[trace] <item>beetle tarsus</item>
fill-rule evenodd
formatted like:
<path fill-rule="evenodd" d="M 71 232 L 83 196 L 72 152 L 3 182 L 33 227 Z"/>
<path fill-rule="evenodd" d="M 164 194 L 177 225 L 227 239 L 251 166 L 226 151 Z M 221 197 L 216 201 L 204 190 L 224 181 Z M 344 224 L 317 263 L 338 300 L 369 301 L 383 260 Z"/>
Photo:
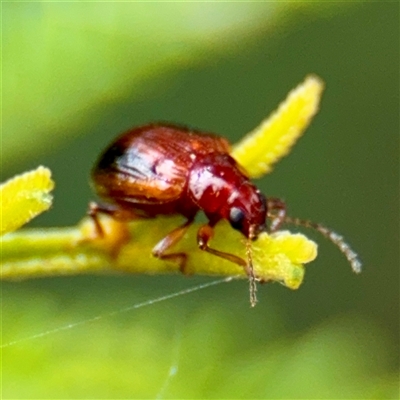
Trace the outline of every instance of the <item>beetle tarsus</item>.
<path fill-rule="evenodd" d="M 189 271 L 187 269 L 187 254 L 183 252 L 173 253 L 169 254 L 165 254 L 166 251 L 182 239 L 184 235 L 187 231 L 190 226 L 193 222 L 193 218 L 189 219 L 182 225 L 172 231 L 160 241 L 155 246 L 152 251 L 153 256 L 163 260 L 167 260 L 176 262 L 179 266 L 180 271 L 185 275 L 189 275 Z"/>

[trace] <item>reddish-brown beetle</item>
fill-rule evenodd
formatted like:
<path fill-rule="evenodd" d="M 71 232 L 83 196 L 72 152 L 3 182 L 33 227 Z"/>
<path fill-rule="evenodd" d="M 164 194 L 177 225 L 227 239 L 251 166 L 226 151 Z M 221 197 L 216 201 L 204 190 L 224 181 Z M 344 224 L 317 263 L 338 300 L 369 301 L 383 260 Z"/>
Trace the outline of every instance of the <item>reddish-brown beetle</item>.
<path fill-rule="evenodd" d="M 239 231 L 249 240 L 254 240 L 262 232 L 267 230 L 266 221 L 270 222 L 268 232 L 276 231 L 283 222 L 307 227 L 317 230 L 335 244 L 346 257 L 356 273 L 361 272 L 361 264 L 356 254 L 343 239 L 340 235 L 319 224 L 286 216 L 286 207 L 284 202 L 275 198 L 265 198 L 255 185 L 251 183 L 246 173 L 229 154 L 230 146 L 227 140 L 214 134 L 200 132 L 168 124 L 152 124 L 133 129 L 121 135 L 103 152 L 94 169 L 92 176 L 96 193 L 108 203 L 101 206 L 91 202 L 89 212 L 93 219 L 99 232 L 103 231 L 96 215 L 100 212 L 108 214 L 119 220 L 128 221 L 138 218 L 153 218 L 159 215 L 183 215 L 186 219 L 185 223 L 175 229 L 156 244 L 152 251 L 154 256 L 178 262 L 184 273 L 187 256 L 185 253 L 166 253 L 168 249 L 181 239 L 199 211 L 203 211 L 208 219 L 208 224 L 201 226 L 197 234 L 197 242 L 200 249 L 233 262 L 243 267 L 254 284 L 254 277 L 248 244 L 248 262 L 239 257 L 210 247 L 209 243 L 213 235 L 213 227 L 222 219 L 229 221 L 233 228 Z"/>
<path fill-rule="evenodd" d="M 133 129 L 121 135 L 103 152 L 94 169 L 92 176 L 95 190 L 101 198 L 107 201 L 106 205 L 91 204 L 90 213 L 99 227 L 96 217 L 98 212 L 107 213 L 118 219 L 127 221 L 137 218 L 151 218 L 161 215 L 181 214 L 186 218 L 186 222 L 171 232 L 154 246 L 153 255 L 161 259 L 173 260 L 179 263 L 183 273 L 187 256 L 184 252 L 165 254 L 168 249 L 181 239 L 199 211 L 203 211 L 208 219 L 208 223 L 198 229 L 197 240 L 199 248 L 243 266 L 248 275 L 252 276 L 252 270 L 248 263 L 240 257 L 211 248 L 209 242 L 213 235 L 213 227 L 222 219 L 228 220 L 232 226 L 250 240 L 256 239 L 260 232 L 265 231 L 267 216 L 275 216 L 269 230 L 275 230 L 283 220 L 285 213 L 284 203 L 277 199 L 266 200 L 262 193 L 250 181 L 245 172 L 229 154 L 230 146 L 227 140 L 214 134 L 203 133 L 185 128 L 164 124 L 152 124 Z"/>

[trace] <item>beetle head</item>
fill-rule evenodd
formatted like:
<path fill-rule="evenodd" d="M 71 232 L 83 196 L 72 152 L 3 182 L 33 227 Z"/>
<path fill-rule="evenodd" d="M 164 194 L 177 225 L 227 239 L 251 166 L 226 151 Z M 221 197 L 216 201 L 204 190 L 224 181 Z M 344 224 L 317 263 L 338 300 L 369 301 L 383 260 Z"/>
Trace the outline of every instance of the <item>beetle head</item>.
<path fill-rule="evenodd" d="M 252 240 L 256 239 L 261 232 L 266 230 L 266 216 L 267 210 L 265 197 L 263 195 L 254 185 L 249 182 L 245 182 L 235 191 L 231 195 L 232 201 L 228 200 L 227 209 L 228 213 L 227 218 L 233 228 L 239 231 L 248 238 Z"/>

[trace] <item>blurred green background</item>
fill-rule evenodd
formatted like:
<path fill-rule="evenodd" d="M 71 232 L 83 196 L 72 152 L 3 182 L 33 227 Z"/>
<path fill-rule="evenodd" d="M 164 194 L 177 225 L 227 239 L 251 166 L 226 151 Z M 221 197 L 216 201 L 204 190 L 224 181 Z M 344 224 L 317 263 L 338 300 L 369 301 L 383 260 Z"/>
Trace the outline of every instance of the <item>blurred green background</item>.
<path fill-rule="evenodd" d="M 143 308 L 110 316 L 2 349 L 2 399 L 38 399 L 223 398 L 324 399 L 399 398 L 399 197 L 399 3 L 363 3 L 55 3 L 3 3 L 2 93 L 3 107 L 1 180 L 41 164 L 51 167 L 56 183 L 54 209 L 34 221 L 31 226 L 74 225 L 85 213 L 89 199 L 94 199 L 88 184 L 89 171 L 99 152 L 115 135 L 135 125 L 157 120 L 181 123 L 222 134 L 235 141 L 259 123 L 308 73 L 316 73 L 327 82 L 321 111 L 289 157 L 281 161 L 272 174 L 258 182 L 264 194 L 285 198 L 291 215 L 324 223 L 343 234 L 360 254 L 365 266 L 361 276 L 355 276 L 339 250 L 319 236 L 309 233 L 320 245 L 319 259 L 307 267 L 305 284 L 295 293 L 277 284 L 259 287 L 259 303 L 254 310 L 248 306 L 248 284 L 244 281 L 220 285 Z M 3 344 L 110 312 L 202 283 L 213 278 L 173 276 L 94 276 L 57 278 L 2 284 L 2 336 Z"/>

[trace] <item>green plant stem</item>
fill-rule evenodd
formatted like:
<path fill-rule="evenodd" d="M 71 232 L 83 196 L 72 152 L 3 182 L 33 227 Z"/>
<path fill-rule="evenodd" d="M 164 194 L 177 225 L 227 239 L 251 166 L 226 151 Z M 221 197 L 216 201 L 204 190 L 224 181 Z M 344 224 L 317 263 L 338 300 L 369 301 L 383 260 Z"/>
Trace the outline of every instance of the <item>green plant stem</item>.
<path fill-rule="evenodd" d="M 98 273 L 142 273 L 149 274 L 180 273 L 179 266 L 176 262 L 167 262 L 153 257 L 151 252 L 156 243 L 182 222 L 179 218 L 160 218 L 153 220 L 138 220 L 128 224 L 122 224 L 105 217 L 101 222 L 105 230 L 105 237 L 96 236 L 93 222 L 89 219 L 85 219 L 75 227 L 31 229 L 25 229 L 3 236 L 1 242 L 1 279 L 6 280 L 18 280 L 37 277 Z M 281 250 L 278 240 L 267 235 L 267 242 L 259 240 L 252 244 L 254 269 L 257 276 L 264 280 L 276 280 L 293 289 L 297 288 L 303 279 L 304 271 L 303 265 L 289 254 L 285 255 L 285 249 Z M 188 256 L 185 273 L 191 274 L 233 276 L 247 277 L 242 267 L 198 249 L 196 241 L 196 232 L 200 225 L 195 223 L 184 237 L 170 252 L 185 252 Z M 235 231 L 227 224 L 222 222 L 217 227 L 211 245 L 223 251 L 235 254 L 246 260 L 246 249 L 242 235 Z"/>
<path fill-rule="evenodd" d="M 25 229 L 3 236 L 1 244 L 1 271 L 2 279 L 20 279 L 56 275 L 82 274 L 86 273 L 122 271 L 133 273 L 159 274 L 169 272 L 179 272 L 178 263 L 160 261 L 151 255 L 151 249 L 166 233 L 176 227 L 177 221 L 175 219 L 162 221 L 138 221 L 129 225 L 132 240 L 120 248 L 117 255 L 113 256 L 106 246 L 97 245 L 95 240 L 91 240 L 85 237 L 80 226 L 75 227 L 57 228 Z M 194 246 L 189 246 L 185 237 L 182 243 L 176 246 L 177 251 L 185 251 L 190 254 L 188 262 L 188 272 L 199 274 L 221 274 L 244 275 L 241 267 L 221 259 L 214 260 L 214 257 L 199 250 Z"/>
<path fill-rule="evenodd" d="M 107 264 L 107 259 L 105 254 L 98 251 L 94 251 L 83 247 L 79 244 L 80 230 L 77 228 L 25 229 L 7 235 L 1 238 L 1 277 L 5 280 L 15 280 L 46 276 L 77 274 L 88 272 L 101 271 Z"/>

